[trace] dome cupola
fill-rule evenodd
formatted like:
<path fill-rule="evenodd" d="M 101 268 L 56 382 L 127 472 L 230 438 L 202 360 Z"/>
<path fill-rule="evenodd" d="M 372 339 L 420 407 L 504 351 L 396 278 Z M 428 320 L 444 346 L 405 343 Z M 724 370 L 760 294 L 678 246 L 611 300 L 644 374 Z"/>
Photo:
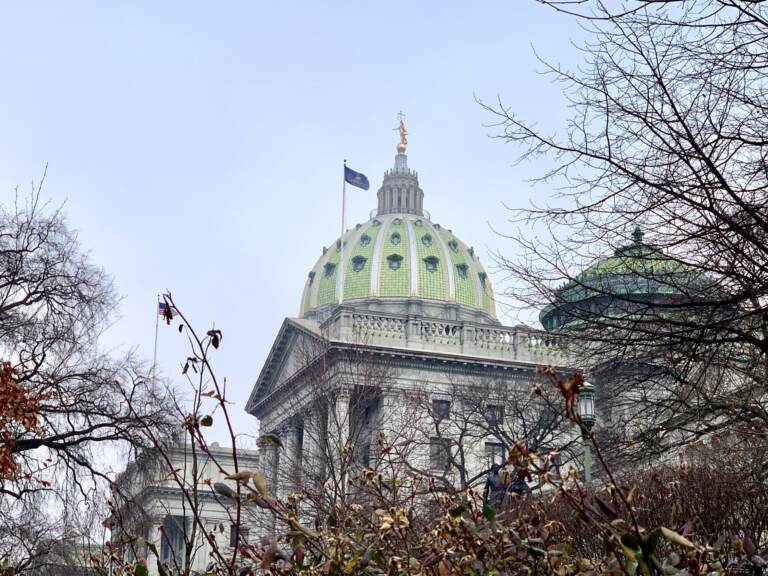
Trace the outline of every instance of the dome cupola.
<path fill-rule="evenodd" d="M 697 271 L 664 253 L 661 249 L 644 241 L 644 231 L 637 225 L 632 232 L 632 242 L 616 249 L 614 255 L 597 261 L 555 291 L 554 301 L 541 311 L 539 318 L 544 328 L 549 331 L 571 331 L 636 318 L 655 305 L 661 310 L 663 306 L 691 299 L 711 289 L 711 283 Z"/>

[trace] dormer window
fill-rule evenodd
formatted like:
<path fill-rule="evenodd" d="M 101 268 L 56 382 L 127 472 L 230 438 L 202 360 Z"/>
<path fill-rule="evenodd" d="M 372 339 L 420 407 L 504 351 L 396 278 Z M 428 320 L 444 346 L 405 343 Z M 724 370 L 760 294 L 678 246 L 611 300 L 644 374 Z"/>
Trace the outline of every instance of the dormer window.
<path fill-rule="evenodd" d="M 434 272 L 438 269 L 439 260 L 436 256 L 429 256 L 424 259 L 425 267 L 428 272 Z"/>
<path fill-rule="evenodd" d="M 480 281 L 484 287 L 487 281 L 487 274 L 484 272 L 479 272 L 478 274 Z"/>
<path fill-rule="evenodd" d="M 336 264 L 331 262 L 327 262 L 324 266 L 324 275 L 325 277 L 329 277 L 333 275 L 336 265 Z"/>
<path fill-rule="evenodd" d="M 315 277 L 315 273 L 314 271 L 310 271 L 308 274 L 308 281 L 309 285 L 312 285 Z"/>
<path fill-rule="evenodd" d="M 421 227 L 422 225 L 422 221 L 419 219 L 418 219 L 414 221 L 414 225 L 418 227 Z"/>
<path fill-rule="evenodd" d="M 371 241 L 371 237 L 367 234 L 363 234 L 360 238 L 360 244 L 363 246 L 367 246 L 370 242 Z"/>
<path fill-rule="evenodd" d="M 361 228 L 362 224 L 358 223 L 357 223 L 355 227 L 356 230 Z"/>
<path fill-rule="evenodd" d="M 322 250 L 322 254 L 325 255 L 327 253 L 328 249 L 326 246 L 323 246 Z"/>
<path fill-rule="evenodd" d="M 352 258 L 352 267 L 354 272 L 359 272 L 363 270 L 365 266 L 367 259 L 364 257 L 359 255 Z"/>
<path fill-rule="evenodd" d="M 469 251 L 470 256 L 474 257 L 475 252 L 473 247 L 470 247 L 468 251 Z"/>
<path fill-rule="evenodd" d="M 429 234 L 424 234 L 421 239 L 422 243 L 426 246 L 431 246 L 433 240 L 431 235 Z"/>
<path fill-rule="evenodd" d="M 398 226 L 402 224 L 402 220 L 400 218 L 396 218 L 393 220 L 393 224 Z"/>
<path fill-rule="evenodd" d="M 400 269 L 402 263 L 403 257 L 398 254 L 392 254 L 387 257 L 388 265 L 391 270 L 396 270 Z"/>
<path fill-rule="evenodd" d="M 378 226 L 381 225 L 381 221 L 377 219 L 373 219 L 372 221 L 372 225 L 374 226 Z"/>
<path fill-rule="evenodd" d="M 466 279 L 468 276 L 468 266 L 464 263 L 460 263 L 456 265 L 456 266 L 458 273 L 461 278 Z"/>
<path fill-rule="evenodd" d="M 391 235 L 390 240 L 392 244 L 397 245 L 401 242 L 401 237 L 399 233 L 395 232 Z"/>
<path fill-rule="evenodd" d="M 341 248 L 341 239 L 338 239 L 336 243 L 336 251 L 339 252 L 340 252 Z"/>
<path fill-rule="evenodd" d="M 440 230 L 441 228 L 441 226 L 437 223 L 433 225 L 436 230 Z"/>
<path fill-rule="evenodd" d="M 456 240 L 455 239 L 451 239 L 448 243 L 448 245 L 451 250 L 455 252 L 458 252 L 458 244 Z"/>

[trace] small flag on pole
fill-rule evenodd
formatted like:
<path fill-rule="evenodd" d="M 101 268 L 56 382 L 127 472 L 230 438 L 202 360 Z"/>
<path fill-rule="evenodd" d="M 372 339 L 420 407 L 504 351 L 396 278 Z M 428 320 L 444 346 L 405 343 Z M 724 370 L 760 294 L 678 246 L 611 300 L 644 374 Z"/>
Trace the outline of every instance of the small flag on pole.
<path fill-rule="evenodd" d="M 165 302 L 158 302 L 158 315 L 163 316 L 165 315 L 168 310 L 172 313 L 176 312 L 175 311 L 174 308 Z"/>
<path fill-rule="evenodd" d="M 363 174 L 355 171 L 345 166 L 345 171 L 344 178 L 345 176 L 345 181 L 351 185 L 365 190 L 369 190 L 369 181 L 367 177 Z"/>

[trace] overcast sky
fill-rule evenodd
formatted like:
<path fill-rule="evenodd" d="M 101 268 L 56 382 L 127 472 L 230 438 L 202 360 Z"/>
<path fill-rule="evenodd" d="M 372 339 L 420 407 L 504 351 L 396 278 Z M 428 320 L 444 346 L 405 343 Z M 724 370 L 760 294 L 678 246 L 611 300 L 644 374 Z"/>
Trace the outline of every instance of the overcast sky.
<path fill-rule="evenodd" d="M 530 165 L 512 166 L 517 149 L 493 138 L 492 118 L 474 100 L 502 101 L 543 128 L 558 128 L 567 111 L 558 86 L 542 75 L 534 51 L 553 62 L 571 66 L 580 59 L 570 42 L 580 34 L 574 22 L 528 0 L 491 2 L 425 1 L 288 2 L 98 1 L 0 2 L 0 201 L 12 202 L 17 184 L 24 194 L 49 164 L 44 196 L 55 205 L 64 204 L 69 220 L 94 261 L 111 273 L 122 299 L 119 317 L 104 339 L 104 347 L 134 348 L 151 359 L 157 294 L 168 289 L 201 330 L 215 322 L 225 335 L 216 360 L 219 374 L 228 378 L 236 424 L 243 433 L 255 432 L 255 420 L 243 412 L 244 404 L 284 317 L 296 315 L 306 273 L 339 232 L 342 160 L 371 179 L 371 191 L 349 191 L 348 225 L 367 220 L 384 170 L 393 165 L 398 110 L 406 113 L 409 165 L 418 171 L 432 220 L 453 229 L 492 268 L 489 251 L 512 249 L 490 228 L 506 229 L 504 203 L 517 207 L 548 196 L 550 190 L 525 181 L 536 172 Z M 160 328 L 159 361 L 163 373 L 176 380 L 186 352 L 176 330 Z"/>

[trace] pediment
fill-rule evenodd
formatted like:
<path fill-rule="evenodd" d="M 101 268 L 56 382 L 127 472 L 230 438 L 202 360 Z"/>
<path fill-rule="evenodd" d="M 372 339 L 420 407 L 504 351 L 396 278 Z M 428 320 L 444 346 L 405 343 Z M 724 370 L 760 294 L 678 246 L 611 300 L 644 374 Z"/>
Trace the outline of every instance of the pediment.
<path fill-rule="evenodd" d="M 304 319 L 286 318 L 280 329 L 253 389 L 246 406 L 246 411 L 258 417 L 254 411 L 260 403 L 307 366 L 311 359 L 317 356 L 323 348 L 323 342 L 319 330 L 319 326 L 316 322 Z"/>

